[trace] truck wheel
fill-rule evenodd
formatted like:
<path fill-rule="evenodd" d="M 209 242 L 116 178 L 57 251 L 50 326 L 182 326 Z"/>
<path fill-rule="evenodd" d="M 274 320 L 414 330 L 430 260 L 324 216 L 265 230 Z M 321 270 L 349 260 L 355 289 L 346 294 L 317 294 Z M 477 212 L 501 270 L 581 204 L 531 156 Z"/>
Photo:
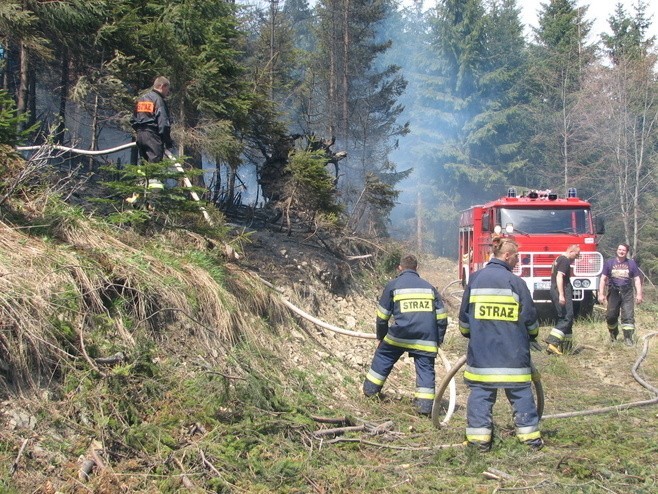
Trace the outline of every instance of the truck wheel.
<path fill-rule="evenodd" d="M 594 296 L 592 291 L 584 292 L 584 297 L 582 301 L 574 303 L 574 311 L 576 316 L 580 318 L 586 318 L 591 316 L 593 312 L 594 304 Z"/>

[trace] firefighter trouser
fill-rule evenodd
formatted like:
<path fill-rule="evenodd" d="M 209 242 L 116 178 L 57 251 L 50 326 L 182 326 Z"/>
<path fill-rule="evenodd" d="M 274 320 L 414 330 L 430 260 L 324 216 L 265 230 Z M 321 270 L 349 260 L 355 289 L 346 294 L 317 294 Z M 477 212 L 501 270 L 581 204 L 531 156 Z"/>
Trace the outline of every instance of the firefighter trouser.
<path fill-rule="evenodd" d="M 616 337 L 619 332 L 618 321 L 621 312 L 621 322 L 622 330 L 626 333 L 635 331 L 634 310 L 635 296 L 633 284 L 629 284 L 621 287 L 608 286 L 606 320 L 608 329 L 611 334 Z"/>
<path fill-rule="evenodd" d="M 470 392 L 467 403 L 467 419 L 466 438 L 469 443 L 485 445 L 491 443 L 493 436 L 493 407 L 496 401 L 498 388 L 479 385 L 469 384 Z M 542 437 L 538 427 L 539 419 L 530 382 L 521 386 L 504 388 L 508 400 L 512 406 L 517 438 L 522 442 L 532 441 Z"/>
<path fill-rule="evenodd" d="M 564 350 L 569 351 L 572 346 L 572 328 L 574 320 L 573 299 L 573 290 L 570 283 L 566 283 L 565 290 L 565 305 L 559 304 L 559 295 L 556 288 L 552 288 L 550 292 L 552 301 L 557 313 L 556 324 L 552 329 L 547 339 L 547 343 L 555 345 Z"/>
<path fill-rule="evenodd" d="M 139 129 L 136 133 L 136 143 L 141 157 L 145 160 L 152 163 L 157 163 L 163 160 L 165 147 L 161 136 L 152 130 L 146 129 Z"/>
<path fill-rule="evenodd" d="M 381 390 L 394 365 L 407 350 L 389 344 L 385 342 L 381 342 L 376 351 L 372 361 L 371 367 L 366 376 L 363 386 L 363 391 L 366 396 L 373 396 Z M 435 392 L 435 357 L 408 352 L 414 359 L 416 374 L 415 406 L 418 412 L 426 414 L 431 413 Z"/>

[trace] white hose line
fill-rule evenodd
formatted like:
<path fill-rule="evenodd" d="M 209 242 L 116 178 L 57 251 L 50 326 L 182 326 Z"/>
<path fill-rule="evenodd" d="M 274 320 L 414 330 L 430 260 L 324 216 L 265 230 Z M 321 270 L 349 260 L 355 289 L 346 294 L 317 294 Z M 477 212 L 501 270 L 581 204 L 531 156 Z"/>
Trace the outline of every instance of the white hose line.
<path fill-rule="evenodd" d="M 49 145 L 47 144 L 35 146 L 19 146 L 15 148 L 19 151 L 31 151 L 38 150 L 42 148 L 51 149 L 62 151 L 71 152 L 78 154 L 92 156 L 107 154 L 111 154 L 137 145 L 135 142 L 130 142 L 113 148 L 102 150 L 88 150 L 80 149 L 58 145 Z"/>
<path fill-rule="evenodd" d="M 71 152 L 82 155 L 93 156 L 113 153 L 136 146 L 136 142 L 131 142 L 113 148 L 102 150 L 86 150 L 58 145 L 26 146 L 20 146 L 16 148 L 19 151 L 31 151 L 43 148 L 48 148 L 63 151 Z M 208 212 L 203 205 L 199 205 L 199 209 L 209 225 L 213 227 L 213 223 Z M 175 161 L 173 166 L 177 172 L 184 174 L 184 170 L 180 163 Z M 193 188 L 189 178 L 183 175 L 183 183 L 186 188 Z M 194 190 L 189 193 L 194 200 L 200 203 L 200 199 L 198 195 Z M 174 155 L 166 149 L 165 152 L 167 158 L 175 160 Z"/>
<path fill-rule="evenodd" d="M 640 356 L 636 361 L 631 370 L 631 373 L 638 383 L 658 396 L 658 388 L 651 385 L 642 379 L 637 372 L 641 363 L 646 357 L 648 355 L 649 345 L 649 339 L 658 335 L 658 332 L 654 332 L 649 334 L 648 334 L 643 337 L 644 344 L 643 345 L 643 350 Z"/>
<path fill-rule="evenodd" d="M 190 191 L 190 194 L 193 199 L 194 200 L 199 203 L 199 209 L 202 213 L 203 217 L 210 226 L 214 226 L 209 214 L 204 206 L 200 203 L 200 199 L 198 195 L 195 191 Z M 177 172 L 184 174 L 184 170 L 182 166 L 178 161 L 174 161 L 174 167 Z M 183 175 L 183 183 L 186 188 L 192 188 L 191 182 L 187 176 Z M 176 160 L 175 156 L 169 151 L 165 149 L 165 154 L 168 159 Z"/>
<path fill-rule="evenodd" d="M 294 312 L 311 322 L 319 326 L 337 333 L 345 335 L 367 339 L 376 339 L 376 335 L 371 333 L 356 332 L 354 331 L 344 329 L 327 323 L 310 315 L 294 305 L 282 296 L 280 295 L 282 302 Z"/>
<path fill-rule="evenodd" d="M 344 335 L 368 339 L 376 339 L 376 335 L 371 333 L 356 332 L 338 327 L 327 323 L 310 315 L 287 300 L 282 294 L 281 290 L 257 275 L 254 274 L 263 284 L 278 292 L 280 298 L 283 303 L 294 312 L 309 321 L 321 327 Z M 448 412 L 444 420 L 447 423 L 455 409 L 456 403 L 456 385 L 453 378 L 450 382 L 450 399 L 448 408 Z M 438 351 L 447 373 L 451 373 L 451 364 L 440 347 Z M 433 405 L 432 415 L 434 418 L 434 407 Z"/>
<path fill-rule="evenodd" d="M 332 325 L 314 317 L 293 304 L 284 297 L 282 290 L 276 287 L 259 276 L 255 274 L 253 274 L 259 281 L 277 292 L 282 302 L 294 312 L 309 321 L 319 326 L 337 333 L 345 335 L 367 339 L 376 339 L 376 335 L 371 333 L 357 332 L 345 329 Z"/>
<path fill-rule="evenodd" d="M 657 335 L 658 332 L 654 332 L 643 337 L 644 342 L 643 351 L 632 367 L 631 372 L 635 380 L 643 387 L 654 393 L 655 397 L 652 399 L 593 409 L 573 412 L 569 412 L 547 415 L 543 419 L 557 419 L 581 416 L 604 414 L 611 412 L 615 412 L 632 408 L 651 405 L 658 404 L 658 389 L 645 381 L 638 375 L 637 370 L 642 361 L 647 357 L 649 346 L 649 339 Z"/>

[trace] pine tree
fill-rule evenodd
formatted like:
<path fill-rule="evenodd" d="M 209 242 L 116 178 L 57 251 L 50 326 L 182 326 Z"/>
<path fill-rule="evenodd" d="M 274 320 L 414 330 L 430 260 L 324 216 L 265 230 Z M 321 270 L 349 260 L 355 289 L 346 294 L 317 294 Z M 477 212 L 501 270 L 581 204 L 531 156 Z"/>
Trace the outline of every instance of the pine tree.
<path fill-rule="evenodd" d="M 602 40 L 608 55 L 613 63 L 617 64 L 624 59 L 646 56 L 648 51 L 655 41 L 655 37 L 647 38 L 647 31 L 651 24 L 646 12 L 648 4 L 642 0 L 639 0 L 636 6 L 635 15 L 632 17 L 627 14 L 622 4 L 617 4 L 613 15 L 608 18 L 608 21 L 612 34 L 602 33 Z"/>
<path fill-rule="evenodd" d="M 392 14 L 393 4 L 388 0 L 327 0 L 319 2 L 316 9 L 318 20 L 318 51 L 312 62 L 311 77 L 306 79 L 307 111 L 310 132 L 323 136 L 335 137 L 338 146 L 347 152 L 347 158 L 341 164 L 341 175 L 339 185 L 352 225 L 373 224 L 367 217 L 382 214 L 369 206 L 363 209 L 362 193 L 369 173 L 382 174 L 393 172 L 395 165 L 387 158 L 397 138 L 407 133 L 407 125 L 398 121 L 403 110 L 397 100 L 405 90 L 406 82 L 399 73 L 399 67 L 378 62 L 392 44 L 383 34 L 383 23 Z"/>
<path fill-rule="evenodd" d="M 585 97 L 581 91 L 586 70 L 595 60 L 595 47 L 586 43 L 592 22 L 585 19 L 588 7 L 576 7 L 576 0 L 552 0 L 547 4 L 543 4 L 539 14 L 539 26 L 535 31 L 535 42 L 531 48 L 531 61 L 528 72 L 528 86 L 532 99 L 528 116 L 529 122 L 534 128 L 534 139 L 526 157 L 534 168 L 535 175 L 544 182 L 535 186 L 552 187 L 559 183 L 565 188 L 580 185 L 571 171 L 579 162 L 588 161 L 589 148 L 577 146 L 583 131 L 578 127 L 577 110 L 579 102 Z"/>

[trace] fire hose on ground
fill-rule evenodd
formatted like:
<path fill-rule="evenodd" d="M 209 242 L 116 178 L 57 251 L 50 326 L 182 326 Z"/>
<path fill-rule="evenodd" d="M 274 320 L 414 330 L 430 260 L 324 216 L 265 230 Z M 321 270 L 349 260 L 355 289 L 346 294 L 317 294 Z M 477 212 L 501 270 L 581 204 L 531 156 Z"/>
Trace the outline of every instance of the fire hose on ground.
<path fill-rule="evenodd" d="M 277 292 L 284 305 L 303 318 L 321 327 L 340 334 L 366 339 L 376 339 L 376 335 L 371 333 L 357 332 L 341 328 L 327 323 L 310 315 L 287 300 L 283 295 L 283 291 L 256 275 L 255 276 L 264 284 Z M 455 372 L 452 372 L 456 367 L 452 367 L 444 352 L 439 348 L 438 352 L 447 373 L 452 373 L 452 378 L 446 381 L 444 378 L 445 384 L 443 387 L 443 393 L 448 386 L 450 388 L 449 395 L 449 403 L 446 415 L 442 423 L 447 423 L 454 412 L 456 404 L 456 384 L 454 378 Z M 436 409 L 436 415 L 438 418 L 438 407 L 434 406 L 432 412 L 434 418 Z"/>

